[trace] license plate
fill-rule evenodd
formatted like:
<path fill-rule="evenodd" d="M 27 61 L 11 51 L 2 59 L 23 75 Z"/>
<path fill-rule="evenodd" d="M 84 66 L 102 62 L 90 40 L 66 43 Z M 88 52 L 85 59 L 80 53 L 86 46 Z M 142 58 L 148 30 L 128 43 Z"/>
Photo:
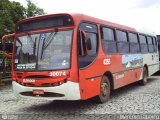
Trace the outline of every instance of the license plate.
<path fill-rule="evenodd" d="M 44 94 L 44 90 L 33 90 L 33 94 L 40 95 Z"/>

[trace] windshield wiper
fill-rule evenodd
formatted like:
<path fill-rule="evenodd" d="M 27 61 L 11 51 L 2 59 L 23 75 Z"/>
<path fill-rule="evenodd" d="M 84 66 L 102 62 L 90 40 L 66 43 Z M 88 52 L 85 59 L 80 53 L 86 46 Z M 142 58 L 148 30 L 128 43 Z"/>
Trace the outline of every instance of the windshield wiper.
<path fill-rule="evenodd" d="M 42 56 L 44 51 L 50 44 L 56 35 L 58 31 L 58 29 L 55 29 L 54 31 L 50 33 L 47 39 L 43 41 L 41 53 L 41 58 L 42 60 Z"/>
<path fill-rule="evenodd" d="M 21 46 L 20 47 L 24 46 L 23 45 L 19 38 L 17 37 L 16 39 L 19 43 Z"/>
<path fill-rule="evenodd" d="M 52 32 L 51 32 L 47 39 L 43 42 L 43 44 L 42 49 L 46 49 L 50 44 L 54 38 L 58 31 L 58 29 L 56 29 Z"/>

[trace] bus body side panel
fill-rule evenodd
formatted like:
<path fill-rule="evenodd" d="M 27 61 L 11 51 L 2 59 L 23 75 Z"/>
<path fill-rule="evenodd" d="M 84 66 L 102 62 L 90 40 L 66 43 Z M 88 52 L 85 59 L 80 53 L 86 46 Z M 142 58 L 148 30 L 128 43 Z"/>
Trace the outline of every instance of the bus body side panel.
<path fill-rule="evenodd" d="M 132 83 L 135 82 L 141 78 L 143 69 L 141 68 L 138 68 L 134 69 L 126 71 L 121 72 L 114 74 L 113 73 L 114 79 L 114 89 L 116 89 Z"/>
<path fill-rule="evenodd" d="M 81 92 L 81 98 L 83 99 L 87 99 L 95 96 L 99 94 L 100 90 L 100 84 L 102 77 L 105 73 L 105 72 L 110 71 L 117 72 L 121 70 L 121 57 L 122 56 L 118 55 L 107 56 L 100 52 L 97 57 L 96 59 L 91 65 L 84 69 L 80 69 L 79 72 L 79 76 Z M 111 63 L 107 63 L 108 59 L 110 62 Z M 119 83 L 118 86 L 120 86 L 121 83 Z"/>
<path fill-rule="evenodd" d="M 116 54 L 118 55 L 107 55 L 99 54 L 97 58 L 93 64 L 86 68 L 81 70 L 79 70 L 80 83 L 81 93 L 81 98 L 83 99 L 87 99 L 95 96 L 99 94 L 100 90 L 100 82 L 102 78 L 102 77 L 105 73 L 106 72 L 111 72 L 113 76 L 113 82 L 114 84 L 113 89 L 116 89 L 129 84 L 135 82 L 141 78 L 142 77 L 143 69 L 142 64 L 140 67 L 132 69 L 130 68 L 131 69 L 124 68 L 123 64 L 122 63 L 122 55 Z M 106 63 L 103 61 L 108 60 L 110 61 L 110 63 Z M 133 55 L 133 58 L 135 58 L 135 55 Z M 131 56 L 132 55 L 128 56 L 131 57 Z M 129 66 L 132 67 L 134 66 Z M 132 59 L 131 60 L 132 62 Z"/>
<path fill-rule="evenodd" d="M 148 69 L 148 76 L 150 76 L 159 70 L 159 62 L 158 53 L 150 53 L 148 54 L 144 54 L 143 57 L 143 65 L 147 65 Z"/>
<path fill-rule="evenodd" d="M 120 60 L 121 58 L 121 62 L 117 64 L 119 64 L 123 67 L 116 73 L 113 73 L 114 81 L 114 89 L 116 89 L 129 84 L 135 82 L 140 79 L 142 75 L 143 61 L 143 56 L 140 54 L 122 54 Z M 116 63 L 117 62 L 113 63 L 116 64 Z"/>
<path fill-rule="evenodd" d="M 159 70 L 159 64 L 158 57 L 158 53 L 152 53 L 148 54 L 136 54 L 122 55 L 122 63 L 121 63 L 123 67 L 123 71 L 115 74 L 113 74 L 114 78 L 114 89 L 116 89 L 120 87 L 124 86 L 137 81 L 142 79 L 143 77 L 143 68 L 146 64 L 148 71 L 148 76 L 150 76 Z M 126 64 L 123 63 L 123 61 L 126 61 Z M 128 59 L 129 61 L 124 60 L 124 59 Z M 127 56 L 126 58 L 123 56 Z M 123 66 L 126 65 L 126 67 Z"/>
<path fill-rule="evenodd" d="M 143 69 L 144 65 L 147 65 L 148 66 L 149 76 L 159 70 L 157 62 L 158 60 L 158 58 L 157 54 L 145 54 L 147 55 L 141 54 L 134 54 L 118 55 L 120 54 L 112 55 L 105 55 L 101 53 L 101 56 L 99 53 L 98 56 L 94 63 L 87 68 L 79 71 L 79 74 L 81 82 L 81 88 L 83 85 L 83 95 L 82 99 L 85 99 L 98 95 L 100 90 L 100 82 L 102 78 L 102 74 L 103 75 L 108 71 L 112 73 L 114 82 L 114 88 L 112 89 L 116 89 L 121 87 L 135 82 L 142 79 L 143 75 Z M 152 55 L 156 57 L 155 58 L 154 57 L 152 61 Z M 110 63 L 106 63 L 105 61 L 110 61 Z"/>

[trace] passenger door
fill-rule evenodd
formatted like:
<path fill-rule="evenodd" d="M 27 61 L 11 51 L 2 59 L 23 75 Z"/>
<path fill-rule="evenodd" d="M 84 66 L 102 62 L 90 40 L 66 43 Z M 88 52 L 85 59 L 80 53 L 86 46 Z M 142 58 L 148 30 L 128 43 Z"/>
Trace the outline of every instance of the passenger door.
<path fill-rule="evenodd" d="M 93 68 L 92 67 L 94 66 L 94 62 L 97 56 L 98 46 L 98 42 L 97 27 L 96 25 L 88 23 L 81 23 L 80 28 L 79 26 L 78 43 L 78 48 L 79 54 L 78 58 L 79 72 L 79 78 L 80 86 L 82 89 L 81 98 L 84 99 L 94 96 L 95 93 L 96 95 L 96 92 L 94 92 L 97 83 L 88 78 L 95 75 L 95 73 Z"/>

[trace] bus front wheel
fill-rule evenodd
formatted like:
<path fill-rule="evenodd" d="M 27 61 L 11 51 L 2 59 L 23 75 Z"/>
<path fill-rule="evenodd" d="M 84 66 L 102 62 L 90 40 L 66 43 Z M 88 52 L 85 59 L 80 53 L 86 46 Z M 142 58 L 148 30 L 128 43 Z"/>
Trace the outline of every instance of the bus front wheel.
<path fill-rule="evenodd" d="M 103 103 L 107 101 L 108 101 L 108 100 L 110 96 L 110 82 L 107 76 L 103 76 L 100 84 L 100 94 L 96 97 L 96 101 L 99 103 Z"/>
<path fill-rule="evenodd" d="M 140 80 L 140 85 L 146 85 L 147 84 L 148 72 L 146 67 L 144 67 L 143 70 L 143 77 L 141 81 Z"/>

